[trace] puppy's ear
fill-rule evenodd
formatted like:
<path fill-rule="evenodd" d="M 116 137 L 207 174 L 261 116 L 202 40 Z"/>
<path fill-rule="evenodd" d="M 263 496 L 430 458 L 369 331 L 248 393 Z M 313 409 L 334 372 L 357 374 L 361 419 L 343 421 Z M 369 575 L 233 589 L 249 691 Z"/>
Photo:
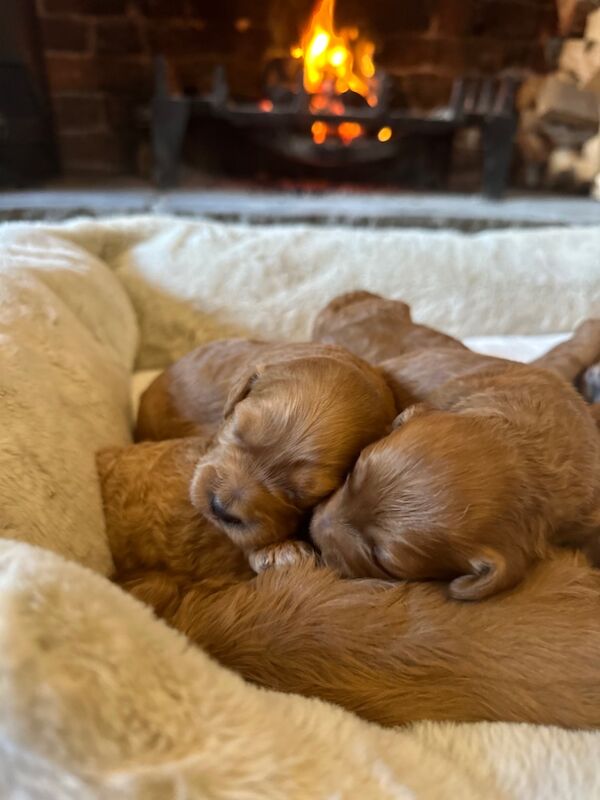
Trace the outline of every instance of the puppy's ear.
<path fill-rule="evenodd" d="M 258 378 L 261 372 L 261 367 L 256 367 L 250 371 L 242 371 L 234 381 L 230 389 L 224 408 L 223 414 L 224 418 L 229 417 L 236 405 L 248 396 L 254 384 Z"/>
<path fill-rule="evenodd" d="M 455 579 L 449 584 L 449 594 L 454 599 L 466 601 L 480 600 L 510 588 L 517 584 L 523 577 L 525 570 L 524 560 L 520 554 L 516 554 L 514 559 L 508 559 L 498 551 L 491 548 L 483 548 L 478 555 L 469 559 L 471 568 L 469 573 Z"/>
<path fill-rule="evenodd" d="M 433 409 L 425 403 L 418 403 L 413 405 L 412 405 L 405 409 L 399 414 L 397 416 L 392 423 L 392 429 L 394 430 L 400 427 L 407 422 L 415 417 L 420 416 L 429 412 Z"/>

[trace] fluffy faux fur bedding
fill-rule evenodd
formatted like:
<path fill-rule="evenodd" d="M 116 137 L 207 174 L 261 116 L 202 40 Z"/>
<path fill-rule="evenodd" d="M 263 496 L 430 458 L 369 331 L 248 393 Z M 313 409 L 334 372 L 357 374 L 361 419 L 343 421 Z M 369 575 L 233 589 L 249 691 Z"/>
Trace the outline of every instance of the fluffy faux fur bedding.
<path fill-rule="evenodd" d="M 0 542 L 0 798 L 74 798 L 210 798 L 232 800 L 332 798 L 479 798 L 574 799 L 600 797 L 600 734 L 501 724 L 456 725 L 423 723 L 400 731 L 382 730 L 322 702 L 259 690 L 223 669 L 106 579 L 111 570 L 93 454 L 103 445 L 128 443 L 130 436 L 130 382 L 133 368 L 159 368 L 200 342 L 231 333 L 300 339 L 306 335 L 316 309 L 339 291 L 362 287 L 411 301 L 417 318 L 458 335 L 551 333 L 571 330 L 582 317 L 600 314 L 600 229 L 550 230 L 465 236 L 443 233 L 292 228 L 249 228 L 157 218 L 136 218 L 59 226 L 5 225 L 0 231 L 0 524 L 4 541 Z M 478 346 L 493 351 L 499 344 L 486 339 Z"/>

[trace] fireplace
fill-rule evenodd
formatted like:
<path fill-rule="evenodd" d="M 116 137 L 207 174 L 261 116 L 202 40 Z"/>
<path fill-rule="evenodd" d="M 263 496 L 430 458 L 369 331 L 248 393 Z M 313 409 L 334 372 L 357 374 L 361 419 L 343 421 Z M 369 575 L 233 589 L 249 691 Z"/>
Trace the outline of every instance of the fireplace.
<path fill-rule="evenodd" d="M 394 0 L 267 0 L 169 0 L 37 0 L 63 167 L 71 175 L 139 174 L 173 185 L 180 162 L 192 166 L 196 174 L 267 181 L 293 179 L 322 182 L 359 181 L 406 186 L 444 187 L 450 172 L 472 176 L 480 159 L 484 165 L 473 184 L 497 195 L 506 178 L 511 149 L 504 146 L 514 130 L 513 93 L 523 74 L 547 70 L 546 44 L 558 29 L 555 0 L 430 0 L 401 4 Z M 313 55 L 316 77 L 307 76 L 306 55 Z M 323 28 L 329 37 L 325 50 L 321 49 Z"/>
<path fill-rule="evenodd" d="M 357 93 L 345 88 L 340 92 L 319 84 L 312 90 L 306 79 L 306 68 L 299 74 L 294 90 L 281 83 L 272 83 L 266 96 L 254 102 L 237 102 L 231 97 L 226 75 L 222 69 L 216 69 L 212 92 L 202 95 L 187 95 L 169 79 L 168 63 L 160 56 L 155 63 L 155 92 L 152 113 L 152 131 L 155 181 L 166 188 L 176 186 L 185 134 L 191 115 L 221 121 L 242 132 L 243 139 L 239 144 L 249 161 L 248 149 L 253 150 L 254 160 L 259 147 L 269 154 L 272 167 L 289 174 L 296 165 L 306 174 L 360 179 L 362 172 L 372 181 L 395 183 L 408 178 L 407 164 L 412 166 L 412 183 L 421 188 L 444 188 L 450 167 L 454 134 L 461 128 L 478 125 L 483 131 L 483 193 L 490 198 L 501 198 L 506 188 L 517 121 L 514 105 L 516 82 L 513 78 L 459 78 L 454 81 L 451 94 L 445 104 L 429 111 L 417 111 L 389 102 L 389 85 L 382 74 L 372 85 L 372 92 L 365 86 L 364 102 L 356 101 Z"/>

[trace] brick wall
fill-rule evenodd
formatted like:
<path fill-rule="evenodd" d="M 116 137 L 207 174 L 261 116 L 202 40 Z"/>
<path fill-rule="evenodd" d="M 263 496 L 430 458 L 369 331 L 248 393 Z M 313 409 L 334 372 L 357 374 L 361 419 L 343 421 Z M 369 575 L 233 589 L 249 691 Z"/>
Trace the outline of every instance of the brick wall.
<path fill-rule="evenodd" d="M 152 87 L 152 54 L 165 52 L 177 67 L 183 86 L 205 89 L 216 63 L 225 63 L 237 95 L 257 96 L 260 90 L 261 73 L 265 58 L 286 52 L 314 0 L 100 0 L 37 0 L 44 48 L 64 170 L 68 173 L 134 173 L 139 146 L 145 134 L 142 110 L 147 109 Z M 338 0 L 338 20 L 369 28 L 379 46 L 377 61 L 393 75 L 400 91 L 410 105 L 432 106 L 446 99 L 453 76 L 468 71 L 494 72 L 509 67 L 544 69 L 544 39 L 557 31 L 555 0 L 419 0 L 411 3 L 394 0 Z"/>

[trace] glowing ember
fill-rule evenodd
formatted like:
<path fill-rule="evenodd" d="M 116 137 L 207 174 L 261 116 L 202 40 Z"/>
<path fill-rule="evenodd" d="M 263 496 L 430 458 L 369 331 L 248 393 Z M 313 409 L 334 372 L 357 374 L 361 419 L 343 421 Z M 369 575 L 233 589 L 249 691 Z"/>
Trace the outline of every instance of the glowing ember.
<path fill-rule="evenodd" d="M 303 59 L 303 81 L 305 89 L 311 96 L 310 109 L 313 113 L 344 114 L 345 108 L 341 95 L 348 91 L 361 95 L 371 107 L 377 105 L 377 84 L 374 60 L 375 43 L 361 37 L 359 30 L 355 27 L 336 30 L 334 24 L 334 12 L 335 0 L 318 0 L 313 13 L 301 37 L 300 43 L 291 48 L 291 55 L 297 59 Z M 343 122 L 338 126 L 325 126 L 315 123 L 312 127 L 313 138 L 316 143 L 321 143 L 330 135 L 337 135 L 346 145 L 365 133 L 359 123 Z"/>
<path fill-rule="evenodd" d="M 273 103 L 271 100 L 267 99 L 263 99 L 258 103 L 260 110 L 261 110 L 265 112 L 269 112 L 273 110 Z"/>
<path fill-rule="evenodd" d="M 380 142 L 385 142 L 390 140 L 392 136 L 392 129 L 386 126 L 381 128 L 378 132 L 377 137 Z"/>
<path fill-rule="evenodd" d="M 355 139 L 359 137 L 363 134 L 363 129 L 360 124 L 353 122 L 343 122 L 338 127 L 338 134 L 344 144 L 350 144 Z"/>
<path fill-rule="evenodd" d="M 251 26 L 251 21 L 247 18 L 243 17 L 237 19 L 234 24 L 236 30 L 241 33 L 245 33 L 249 30 Z"/>
<path fill-rule="evenodd" d="M 320 121 L 316 121 L 311 125 L 311 130 L 313 141 L 317 144 L 323 144 L 329 137 L 339 139 L 345 145 L 349 145 L 355 139 L 363 135 L 364 131 L 363 127 L 359 124 L 354 122 L 343 122 L 339 124 L 330 124 Z"/>
<path fill-rule="evenodd" d="M 312 124 L 311 131 L 314 142 L 318 144 L 322 144 L 326 139 L 328 135 L 328 126 L 323 122 L 317 121 Z"/>

